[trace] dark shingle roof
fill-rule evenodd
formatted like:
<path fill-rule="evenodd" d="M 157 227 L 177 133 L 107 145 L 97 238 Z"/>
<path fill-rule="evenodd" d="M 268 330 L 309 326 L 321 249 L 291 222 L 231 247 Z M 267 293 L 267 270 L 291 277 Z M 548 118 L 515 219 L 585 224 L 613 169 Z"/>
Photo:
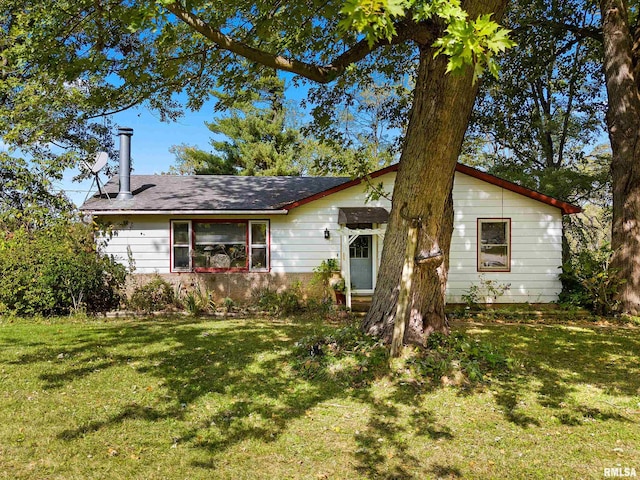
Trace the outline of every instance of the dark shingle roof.
<path fill-rule="evenodd" d="M 143 211 L 208 211 L 278 210 L 289 204 L 299 201 L 350 181 L 347 177 L 295 177 L 291 176 L 269 177 L 202 175 L 186 176 L 158 175 L 132 175 L 130 184 L 133 198 L 129 200 L 116 200 L 118 189 L 118 177 L 111 178 L 104 188 L 109 193 L 110 199 L 97 194 L 88 199 L 80 209 L 84 211 L 124 211 L 128 210 Z"/>

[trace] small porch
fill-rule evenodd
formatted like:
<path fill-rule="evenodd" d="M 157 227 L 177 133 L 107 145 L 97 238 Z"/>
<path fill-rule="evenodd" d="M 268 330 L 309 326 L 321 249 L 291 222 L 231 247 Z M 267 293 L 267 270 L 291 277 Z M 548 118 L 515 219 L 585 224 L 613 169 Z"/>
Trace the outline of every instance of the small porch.
<path fill-rule="evenodd" d="M 356 308 L 360 311 L 366 311 L 370 304 L 371 296 L 375 288 L 378 267 L 386 228 L 384 224 L 388 223 L 389 212 L 381 207 L 358 207 L 356 208 L 340 208 L 338 218 L 340 226 L 338 231 L 341 237 L 341 256 L 342 273 L 345 283 L 345 302 L 348 309 Z"/>

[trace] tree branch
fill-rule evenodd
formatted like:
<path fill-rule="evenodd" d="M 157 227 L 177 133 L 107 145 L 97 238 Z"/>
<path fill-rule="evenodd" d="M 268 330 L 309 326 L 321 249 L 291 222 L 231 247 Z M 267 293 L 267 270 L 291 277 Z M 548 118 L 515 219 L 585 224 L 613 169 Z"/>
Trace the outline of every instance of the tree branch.
<path fill-rule="evenodd" d="M 233 39 L 219 30 L 214 28 L 195 14 L 187 10 L 178 2 L 167 4 L 166 8 L 180 20 L 185 23 L 221 48 L 268 67 L 297 74 L 319 83 L 329 83 L 344 72 L 346 67 L 364 58 L 373 51 L 381 46 L 400 43 L 412 38 L 412 29 L 408 28 L 399 29 L 399 33 L 391 42 L 381 41 L 370 47 L 365 39 L 360 41 L 343 53 L 335 58 L 330 64 L 323 66 L 288 58 L 252 47 L 242 42 Z"/>
<path fill-rule="evenodd" d="M 603 42 L 603 38 L 601 30 L 595 27 L 585 27 L 549 20 L 544 19 L 542 20 L 536 20 L 521 25 L 513 29 L 514 35 L 516 35 L 525 30 L 532 27 L 545 27 L 551 30 L 558 31 L 568 31 L 581 38 L 590 38 L 599 42 Z"/>
<path fill-rule="evenodd" d="M 570 75 L 568 92 L 567 97 L 567 106 L 564 115 L 558 149 L 558 157 L 556 165 L 556 169 L 562 166 L 564 159 L 564 153 L 573 107 L 573 102 L 575 97 L 576 83 L 578 81 L 580 74 L 580 59 L 582 52 L 581 47 L 579 44 L 575 50 L 573 67 Z"/>

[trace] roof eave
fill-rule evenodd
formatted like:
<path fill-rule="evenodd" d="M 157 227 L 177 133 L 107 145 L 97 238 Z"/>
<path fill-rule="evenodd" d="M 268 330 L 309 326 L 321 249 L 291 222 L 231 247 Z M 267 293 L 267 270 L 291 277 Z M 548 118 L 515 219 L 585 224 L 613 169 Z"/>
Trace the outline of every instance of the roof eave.
<path fill-rule="evenodd" d="M 270 210 L 174 210 L 144 210 L 110 209 L 106 210 L 92 209 L 81 209 L 82 213 L 98 216 L 131 215 L 258 215 L 262 216 L 267 215 L 287 215 L 289 211 L 284 209 Z"/>
<path fill-rule="evenodd" d="M 473 177 L 486 182 L 555 207 L 559 209 L 563 215 L 569 214 L 573 214 L 582 212 L 582 208 L 549 196 L 481 171 L 457 162 L 456 167 L 456 171 Z M 289 204 L 282 208 L 290 210 L 321 198 L 357 185 L 363 182 L 368 177 L 373 179 L 379 177 L 388 173 L 397 172 L 399 164 L 396 163 L 365 176 L 359 177 L 308 197 Z"/>
<path fill-rule="evenodd" d="M 487 182 L 513 192 L 533 199 L 560 209 L 563 215 L 569 214 L 573 214 L 582 212 L 582 208 L 578 206 L 557 199 L 509 181 L 500 178 L 474 168 L 458 163 L 456 166 L 456 171 Z"/>

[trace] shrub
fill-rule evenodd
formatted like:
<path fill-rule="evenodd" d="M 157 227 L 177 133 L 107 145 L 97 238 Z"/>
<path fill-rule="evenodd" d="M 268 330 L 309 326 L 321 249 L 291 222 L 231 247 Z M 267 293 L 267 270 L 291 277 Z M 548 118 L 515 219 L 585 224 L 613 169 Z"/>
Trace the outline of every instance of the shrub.
<path fill-rule="evenodd" d="M 279 293 L 269 287 L 256 288 L 252 293 L 252 297 L 255 304 L 263 311 L 276 315 L 289 315 L 301 311 L 303 307 L 301 300 L 302 295 L 302 288 L 300 282 L 296 282 L 287 289 Z"/>
<path fill-rule="evenodd" d="M 233 299 L 229 297 L 225 297 L 223 300 L 223 304 L 224 310 L 228 313 L 230 313 L 235 305 L 235 303 Z"/>
<path fill-rule="evenodd" d="M 511 284 L 503 284 L 491 279 L 486 279 L 482 273 L 479 277 L 479 284 L 471 284 L 465 293 L 461 297 L 461 298 L 469 308 L 476 308 L 485 303 L 488 298 L 493 298 L 494 301 L 501 297 L 509 290 L 510 290 Z"/>
<path fill-rule="evenodd" d="M 607 243 L 597 249 L 582 248 L 567 262 L 563 264 L 560 278 L 563 284 L 563 289 L 559 300 L 562 305 L 569 306 L 578 306 L 587 308 L 597 315 L 605 315 L 610 314 L 616 310 L 617 305 L 615 297 L 622 282 L 616 276 L 616 272 L 608 268 L 613 252 Z"/>
<path fill-rule="evenodd" d="M 329 289 L 333 274 L 339 272 L 339 265 L 337 259 L 329 258 L 321 262 L 320 265 L 313 269 L 314 274 L 310 284 L 312 284 L 321 286 L 323 290 L 323 294 L 326 298 L 330 298 L 331 296 Z"/>
<path fill-rule="evenodd" d="M 189 314 L 195 316 L 205 312 L 211 312 L 215 311 L 216 305 L 208 288 L 204 288 L 198 285 L 193 290 L 184 290 L 180 287 L 175 301 L 182 304 L 182 305 Z"/>
<path fill-rule="evenodd" d="M 6 312 L 19 315 L 48 315 L 63 314 L 76 311 L 85 311 L 89 313 L 104 312 L 118 307 L 121 300 L 121 291 L 126 275 L 126 269 L 112 258 L 102 253 L 94 242 L 93 229 L 85 224 L 62 222 L 32 232 L 23 227 L 11 232 L 6 231 L 0 232 L 0 302 Z"/>
<path fill-rule="evenodd" d="M 167 282 L 157 275 L 155 278 L 146 284 L 136 287 L 130 296 L 127 303 L 128 307 L 135 311 L 149 313 L 164 310 L 175 304 L 174 299 L 174 293 L 172 285 Z"/>
<path fill-rule="evenodd" d="M 276 290 L 271 288 L 267 286 L 268 287 L 262 287 L 254 288 L 252 292 L 251 291 L 252 303 L 255 305 L 261 310 L 270 313 L 276 313 L 278 306 L 278 294 Z"/>

